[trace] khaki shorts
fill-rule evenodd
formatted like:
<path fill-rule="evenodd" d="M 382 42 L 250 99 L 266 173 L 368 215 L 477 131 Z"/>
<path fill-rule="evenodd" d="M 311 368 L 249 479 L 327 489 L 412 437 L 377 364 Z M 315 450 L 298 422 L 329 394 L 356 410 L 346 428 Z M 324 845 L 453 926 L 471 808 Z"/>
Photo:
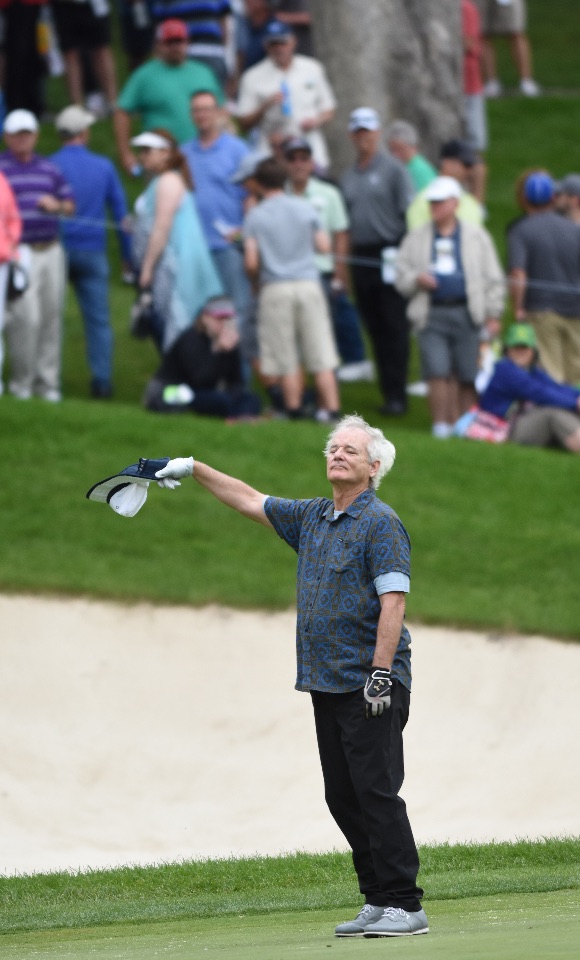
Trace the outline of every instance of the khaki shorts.
<path fill-rule="evenodd" d="M 483 35 L 497 35 L 502 36 L 514 34 L 525 33 L 527 29 L 527 13 L 525 0 L 512 0 L 508 3 L 503 3 L 496 0 L 478 0 L 481 13 Z"/>
<path fill-rule="evenodd" d="M 554 379 L 560 383 L 568 383 L 574 385 L 580 383 L 580 317 L 576 318 L 565 317 L 550 310 L 534 312 L 529 312 L 526 321 L 532 325 L 536 333 L 541 367 Z"/>
<path fill-rule="evenodd" d="M 258 333 L 260 364 L 263 373 L 270 376 L 280 376 L 294 373 L 302 365 L 310 374 L 335 369 L 339 364 L 327 303 L 320 282 L 306 280 L 267 283 L 260 292 L 258 308 Z"/>
<path fill-rule="evenodd" d="M 580 430 L 580 415 L 569 410 L 552 407 L 539 407 L 521 414 L 516 417 L 510 431 L 510 440 L 523 445 L 546 446 L 564 446 L 568 436 Z"/>

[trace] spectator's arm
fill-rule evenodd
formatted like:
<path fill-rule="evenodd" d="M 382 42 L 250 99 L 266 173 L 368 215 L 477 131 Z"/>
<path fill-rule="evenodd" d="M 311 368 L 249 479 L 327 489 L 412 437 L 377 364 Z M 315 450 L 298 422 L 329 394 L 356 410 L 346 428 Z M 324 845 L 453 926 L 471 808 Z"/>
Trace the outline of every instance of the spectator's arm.
<path fill-rule="evenodd" d="M 244 266 L 249 277 L 252 281 L 256 281 L 258 276 L 260 264 L 259 248 L 255 237 L 246 237 L 244 241 Z"/>
<path fill-rule="evenodd" d="M 306 132 L 323 126 L 333 118 L 335 113 L 335 108 L 321 111 L 316 117 L 306 118 L 300 124 L 301 129 Z"/>
<path fill-rule="evenodd" d="M 314 233 L 314 246 L 317 253 L 323 254 L 327 254 L 331 253 L 331 243 L 329 235 L 324 229 L 316 229 Z"/>
<path fill-rule="evenodd" d="M 180 176 L 169 170 L 160 177 L 157 189 L 153 228 L 148 242 L 143 260 L 139 281 L 140 287 L 147 287 L 151 285 L 155 267 L 166 246 L 175 214 L 184 194 L 185 188 Z"/>
<path fill-rule="evenodd" d="M 340 230 L 334 232 L 332 236 L 332 251 L 335 258 L 334 265 L 334 279 L 340 283 L 345 289 L 349 289 L 349 273 L 347 260 L 350 250 L 350 236 L 348 230 Z"/>
<path fill-rule="evenodd" d="M 283 95 L 281 91 L 277 91 L 261 102 L 254 110 L 249 113 L 237 116 L 238 121 L 243 130 L 249 130 L 258 125 L 262 120 L 264 116 L 270 107 L 281 103 L 283 99 Z"/>
<path fill-rule="evenodd" d="M 133 169 L 137 164 L 137 160 L 135 155 L 130 148 L 131 126 L 131 114 L 119 107 L 114 110 L 113 117 L 113 125 L 115 138 L 120 161 L 122 166 L 127 173 L 131 173 Z"/>
<path fill-rule="evenodd" d="M 521 268 L 513 268 L 510 272 L 510 292 L 514 313 L 516 320 L 523 320 L 526 316 L 526 312 L 524 304 L 527 280 L 527 274 L 525 270 Z"/>

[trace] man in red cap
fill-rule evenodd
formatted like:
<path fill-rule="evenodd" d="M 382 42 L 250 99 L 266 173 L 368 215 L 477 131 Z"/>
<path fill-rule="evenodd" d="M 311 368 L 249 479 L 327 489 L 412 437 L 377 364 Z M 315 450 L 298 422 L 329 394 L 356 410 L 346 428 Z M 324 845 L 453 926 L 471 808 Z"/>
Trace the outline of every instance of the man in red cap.
<path fill-rule="evenodd" d="M 114 129 L 121 163 L 127 172 L 134 172 L 138 165 L 136 158 L 130 149 L 131 119 L 134 114 L 140 114 L 143 129 L 148 130 L 161 127 L 172 133 L 181 144 L 196 136 L 196 129 L 190 114 L 190 102 L 193 94 L 202 90 L 213 91 L 221 104 L 225 97 L 212 69 L 197 61 L 187 58 L 188 37 L 186 24 L 179 20 L 166 20 L 157 28 L 155 56 L 131 75 L 120 94 L 114 114 Z"/>

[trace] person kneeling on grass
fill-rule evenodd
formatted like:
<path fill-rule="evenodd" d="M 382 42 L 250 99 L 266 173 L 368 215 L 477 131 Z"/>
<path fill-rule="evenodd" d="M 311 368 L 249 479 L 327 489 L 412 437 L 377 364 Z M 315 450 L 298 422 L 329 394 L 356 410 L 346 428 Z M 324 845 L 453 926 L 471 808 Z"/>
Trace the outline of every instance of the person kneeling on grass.
<path fill-rule="evenodd" d="M 491 380 L 481 396 L 479 405 L 482 410 L 509 421 L 509 440 L 525 445 L 546 446 L 560 446 L 574 453 L 580 453 L 580 390 L 568 385 L 558 383 L 537 366 L 538 353 L 536 336 L 531 324 L 517 323 L 508 328 L 504 341 L 504 357 L 496 364 Z"/>
<path fill-rule="evenodd" d="M 155 412 L 176 412 L 188 410 L 192 412 L 232 419 L 253 418 L 259 415 L 261 408 L 260 397 L 245 388 L 243 378 L 235 311 L 232 302 L 224 298 L 216 298 L 207 303 L 198 316 L 194 325 L 183 332 L 164 356 L 161 364 L 155 375 L 148 383 L 143 400 L 144 407 Z"/>

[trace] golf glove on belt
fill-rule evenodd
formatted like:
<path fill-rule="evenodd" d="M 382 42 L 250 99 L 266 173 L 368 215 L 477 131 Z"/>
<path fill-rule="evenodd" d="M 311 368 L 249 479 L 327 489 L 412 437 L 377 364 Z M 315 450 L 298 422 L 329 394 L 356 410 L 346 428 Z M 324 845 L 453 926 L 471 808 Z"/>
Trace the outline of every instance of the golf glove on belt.
<path fill-rule="evenodd" d="M 187 477 L 192 476 L 194 467 L 194 459 L 190 457 L 188 458 L 177 458 L 169 460 L 164 468 L 156 472 L 155 476 L 160 487 L 170 489 L 174 489 L 180 485 L 180 480 Z"/>
<path fill-rule="evenodd" d="M 390 669 L 374 668 L 364 687 L 365 711 L 367 720 L 376 717 L 381 716 L 384 710 L 389 708 L 391 704 L 391 691 L 392 685 Z"/>

